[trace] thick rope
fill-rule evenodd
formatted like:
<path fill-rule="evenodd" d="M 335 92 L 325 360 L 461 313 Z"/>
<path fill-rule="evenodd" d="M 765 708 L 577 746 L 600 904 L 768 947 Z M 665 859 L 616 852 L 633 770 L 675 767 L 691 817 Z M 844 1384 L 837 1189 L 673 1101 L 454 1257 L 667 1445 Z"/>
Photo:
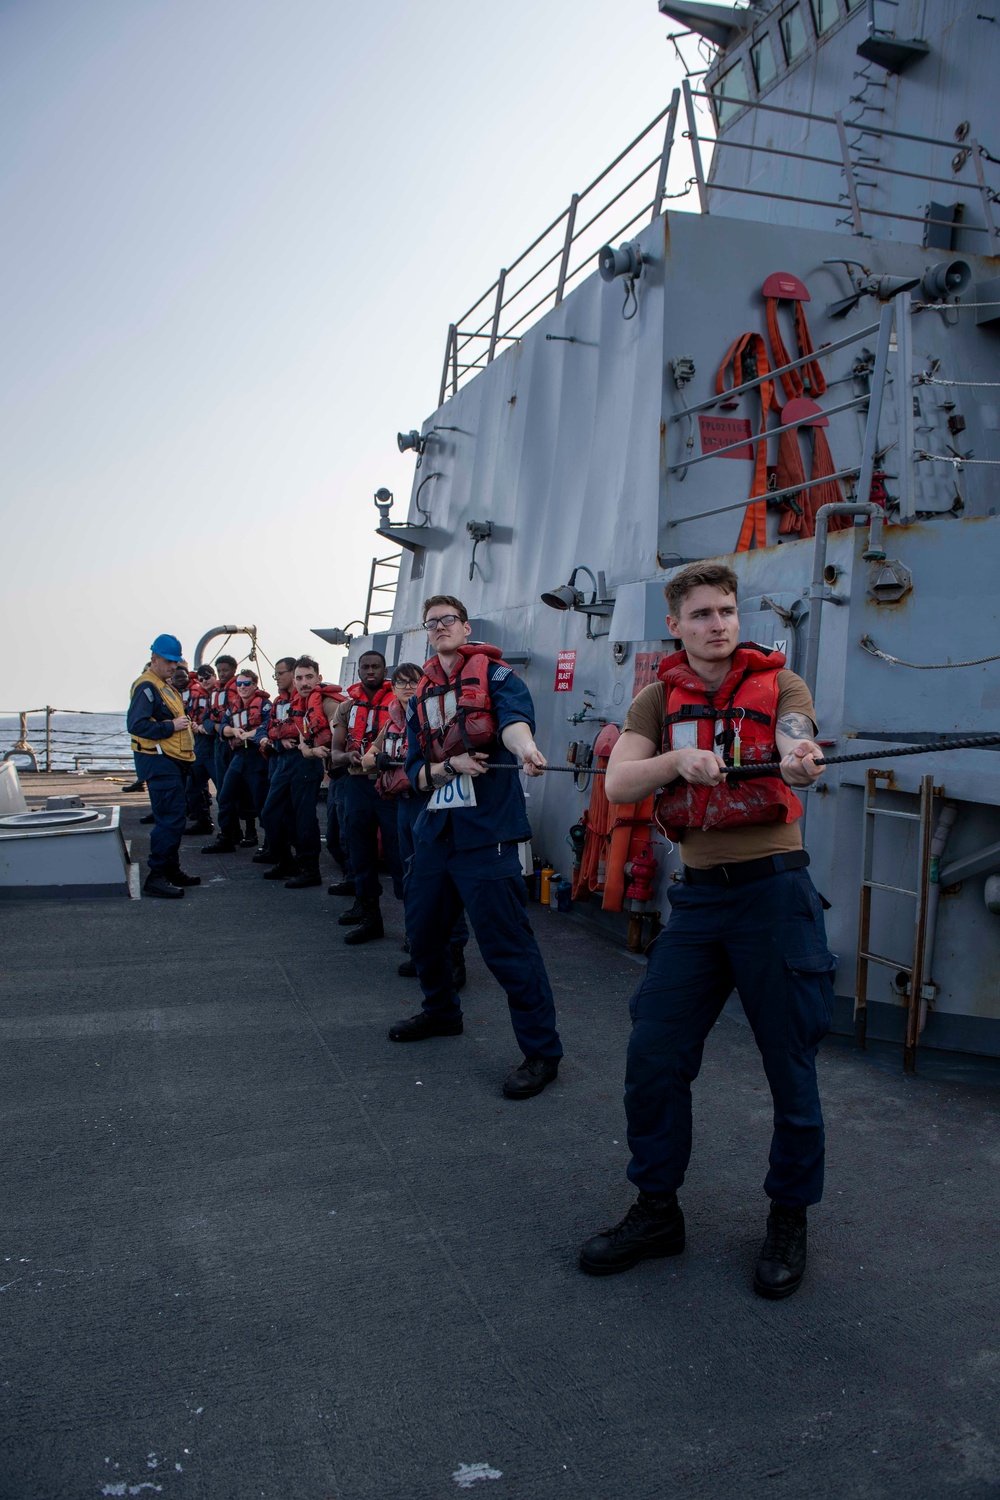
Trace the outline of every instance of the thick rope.
<path fill-rule="evenodd" d="M 827 757 L 813 763 L 821 767 L 841 764 L 932 753 L 942 753 L 950 750 L 985 747 L 1000 744 L 1000 734 L 987 734 L 973 736 L 957 737 L 951 740 L 931 742 L 917 745 L 896 746 L 882 751 L 870 751 Z M 737 781 L 759 777 L 781 775 L 778 765 L 772 762 L 746 765 L 727 770 L 727 781 L 733 783 Z"/>
<path fill-rule="evenodd" d="M 869 654 L 879 658 L 891 664 L 918 670 L 942 670 L 974 666 L 1000 660 L 1000 653 L 994 655 L 968 661 L 931 664 L 917 664 L 902 660 L 883 651 L 875 645 L 870 636 L 862 635 L 859 645 Z"/>

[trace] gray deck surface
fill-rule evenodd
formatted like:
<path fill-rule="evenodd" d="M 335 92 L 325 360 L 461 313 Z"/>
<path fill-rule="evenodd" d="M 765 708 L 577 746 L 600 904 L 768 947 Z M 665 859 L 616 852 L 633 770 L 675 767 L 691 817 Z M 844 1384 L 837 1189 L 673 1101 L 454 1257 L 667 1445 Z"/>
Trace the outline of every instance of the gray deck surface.
<path fill-rule="evenodd" d="M 26 903 L 3 910 L 2 1386 L 0 1496 L 7 1500 L 162 1494 L 165 1500 L 442 1500 L 469 1490 L 486 1500 L 865 1497 L 992 1497 L 1000 1494 L 999 1096 L 983 1086 L 902 1079 L 841 1048 L 820 1058 L 828 1128 L 828 1197 L 812 1214 L 810 1271 L 799 1295 L 776 1305 L 755 1298 L 749 1280 L 763 1225 L 769 1099 L 749 1030 L 724 1016 L 710 1040 L 697 1094 L 695 1159 L 682 1198 L 690 1229 L 687 1254 L 609 1279 L 587 1279 L 575 1266 L 580 1239 L 618 1218 L 629 1202 L 621 1091 L 634 960 L 570 919 L 538 909 L 536 927 L 553 976 L 567 1056 L 557 1084 L 526 1104 L 503 1101 L 498 1083 L 517 1056 L 501 994 L 473 952 L 463 1037 L 403 1047 L 385 1041 L 387 1024 L 418 1008 L 416 983 L 398 979 L 400 908 L 388 899 L 390 941 L 345 949 L 337 899 L 262 882 L 247 854 L 204 859 L 186 839 L 185 864 L 208 882 L 179 903 L 118 900 Z M 124 823 L 142 849 L 134 797 Z"/>

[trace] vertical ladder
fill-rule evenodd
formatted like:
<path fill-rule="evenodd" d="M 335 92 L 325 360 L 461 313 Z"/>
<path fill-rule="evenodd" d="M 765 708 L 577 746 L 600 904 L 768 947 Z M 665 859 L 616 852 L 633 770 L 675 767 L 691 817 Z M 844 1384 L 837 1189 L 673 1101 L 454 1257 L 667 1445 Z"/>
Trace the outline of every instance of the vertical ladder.
<path fill-rule="evenodd" d="M 378 620 L 386 629 L 391 622 L 403 551 L 387 557 L 372 559 L 368 593 L 364 615 L 364 630 L 366 635 L 372 634 L 372 622 Z M 390 575 L 387 580 L 378 581 L 379 570 Z M 375 603 L 381 604 L 380 608 L 372 608 Z"/>
<path fill-rule="evenodd" d="M 855 1038 L 861 1049 L 866 1046 L 869 964 L 874 963 L 908 975 L 908 1005 L 904 1051 L 904 1072 L 911 1075 L 915 1070 L 924 979 L 923 975 L 930 872 L 930 858 L 935 790 L 931 774 L 921 777 L 919 812 L 906 812 L 877 805 L 877 794 L 880 785 L 887 790 L 894 789 L 894 772 L 871 768 L 866 775 L 863 829 L 861 885 L 855 1006 Z M 876 819 L 882 817 L 919 823 L 919 834 L 916 889 L 911 889 L 873 880 Z M 871 894 L 874 889 L 909 896 L 915 900 L 913 956 L 908 964 L 871 952 Z"/>

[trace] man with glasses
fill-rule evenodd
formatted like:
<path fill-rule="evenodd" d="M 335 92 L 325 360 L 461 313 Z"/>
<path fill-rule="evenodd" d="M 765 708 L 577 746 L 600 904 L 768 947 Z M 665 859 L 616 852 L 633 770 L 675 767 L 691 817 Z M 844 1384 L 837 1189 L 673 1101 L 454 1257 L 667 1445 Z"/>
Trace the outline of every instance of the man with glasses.
<path fill-rule="evenodd" d="M 526 914 L 526 898 L 518 844 L 531 836 L 518 765 L 530 776 L 544 775 L 546 760 L 533 740 L 534 714 L 530 693 L 493 646 L 470 643 L 471 628 L 465 606 L 454 596 L 436 595 L 423 603 L 424 623 L 433 652 L 407 708 L 407 775 L 417 793 L 431 793 L 413 828 L 414 854 L 406 891 L 406 927 L 424 998 L 422 1012 L 389 1028 L 389 1038 L 397 1043 L 461 1034 L 464 1022 L 443 934 L 449 934 L 464 904 L 484 961 L 507 994 L 513 1028 L 524 1059 L 503 1083 L 504 1096 L 516 1100 L 533 1097 L 556 1078 L 562 1053 L 549 978 Z"/>

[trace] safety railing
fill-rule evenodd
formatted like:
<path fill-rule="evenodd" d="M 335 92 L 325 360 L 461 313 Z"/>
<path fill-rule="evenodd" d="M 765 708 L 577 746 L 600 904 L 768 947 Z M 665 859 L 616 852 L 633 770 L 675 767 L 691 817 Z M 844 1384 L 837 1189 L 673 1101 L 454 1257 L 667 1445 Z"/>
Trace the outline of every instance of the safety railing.
<path fill-rule="evenodd" d="M 668 104 L 566 208 L 504 269 L 471 307 L 449 326 L 439 394 L 439 406 L 525 332 L 548 308 L 557 306 L 581 276 L 595 269 L 595 256 L 603 244 L 620 239 L 642 222 L 656 220 L 669 198 L 706 215 L 711 212 L 710 194 L 730 194 L 831 210 L 831 228 L 846 228 L 855 236 L 868 237 L 878 225 L 894 221 L 978 235 L 985 253 L 1000 254 L 995 210 L 1000 194 L 986 179 L 985 168 L 998 162 L 968 131 L 956 142 L 894 130 L 844 117 L 842 110 L 830 116 L 749 100 L 732 122 L 737 127 L 748 111 L 786 117 L 829 133 L 830 148 L 813 151 L 782 145 L 766 146 L 740 139 L 738 129 L 707 131 L 703 121 L 714 119 L 715 97 L 685 79 Z M 726 152 L 751 153 L 837 173 L 824 196 L 794 194 L 725 180 Z M 966 187 L 981 204 L 983 224 L 908 211 L 919 207 L 916 184 Z M 884 138 L 917 143 L 929 149 L 927 171 L 916 172 L 882 164 L 865 145 Z M 690 171 L 678 192 L 667 192 L 682 99 L 687 128 L 681 132 L 690 152 Z M 863 195 L 893 178 L 915 183 L 914 201 L 876 208 Z M 935 168 L 935 153 L 952 152 L 945 176 Z M 659 150 L 651 156 L 651 136 L 662 125 L 665 129 Z"/>
<path fill-rule="evenodd" d="M 92 711 L 59 709 L 51 705 L 33 710 L 0 711 L 0 761 L 12 761 L 34 771 L 82 770 L 85 766 L 89 769 L 118 770 L 133 766 L 122 715 L 121 729 L 96 729 L 71 727 L 54 722 L 56 716 L 71 715 L 83 718 L 107 718 L 111 716 Z M 44 725 L 38 725 L 41 736 L 38 750 L 31 744 L 29 724 L 30 718 L 44 718 Z M 12 745 L 5 745 L 8 734 L 4 720 L 18 720 L 18 729 Z"/>

